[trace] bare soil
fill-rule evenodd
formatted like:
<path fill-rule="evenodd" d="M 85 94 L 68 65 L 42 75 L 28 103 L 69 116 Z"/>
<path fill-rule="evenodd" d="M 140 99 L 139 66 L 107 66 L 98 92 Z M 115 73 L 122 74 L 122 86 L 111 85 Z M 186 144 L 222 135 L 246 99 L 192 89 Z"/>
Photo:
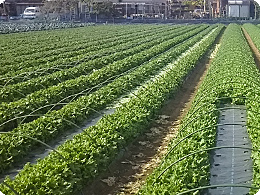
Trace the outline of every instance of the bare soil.
<path fill-rule="evenodd" d="M 207 71 L 211 62 L 210 55 L 211 51 L 209 51 L 200 61 L 193 72 L 191 73 L 173 98 L 168 101 L 161 110 L 158 120 L 153 123 L 151 128 L 143 135 L 139 137 L 131 144 L 127 148 L 123 155 L 112 164 L 109 166 L 109 170 L 98 178 L 90 185 L 84 189 L 84 194 L 91 195 L 134 194 L 136 194 L 144 182 L 147 177 L 159 164 L 163 155 L 165 155 L 167 151 L 167 146 L 174 137 L 179 127 L 181 119 L 185 116 L 189 109 L 196 93 L 200 85 L 207 73 Z M 219 43 L 221 35 L 220 35 L 215 44 Z"/>
<path fill-rule="evenodd" d="M 247 41 L 250 47 L 253 54 L 254 59 L 256 64 L 259 69 L 260 69 L 260 53 L 258 49 L 253 42 L 251 38 L 244 28 L 242 28 L 242 30 Z"/>

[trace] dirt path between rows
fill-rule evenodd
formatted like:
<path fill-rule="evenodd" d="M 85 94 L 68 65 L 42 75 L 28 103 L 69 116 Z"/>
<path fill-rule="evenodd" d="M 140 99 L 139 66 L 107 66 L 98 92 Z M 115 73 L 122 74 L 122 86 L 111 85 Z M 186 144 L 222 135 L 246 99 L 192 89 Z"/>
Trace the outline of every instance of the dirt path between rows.
<path fill-rule="evenodd" d="M 253 54 L 254 59 L 256 64 L 259 70 L 260 68 L 260 53 L 259 51 L 253 42 L 251 38 L 245 29 L 242 27 L 242 30 L 245 37 L 250 47 Z"/>
<path fill-rule="evenodd" d="M 151 174 L 154 168 L 158 166 L 162 157 L 167 151 L 167 147 L 169 143 L 175 136 L 180 124 L 181 119 L 185 116 L 189 109 L 197 91 L 206 74 L 212 59 L 210 58 L 211 50 L 202 58 L 193 72 L 189 76 L 174 97 L 168 101 L 162 109 L 159 118 L 153 123 L 151 128 L 143 135 L 137 138 L 132 144 L 128 146 L 123 156 L 118 159 L 109 167 L 109 171 L 103 174 L 90 185 L 84 189 L 84 194 L 89 195 L 132 194 L 136 194 L 149 174 Z M 220 35 L 216 40 L 215 47 L 220 41 Z"/>

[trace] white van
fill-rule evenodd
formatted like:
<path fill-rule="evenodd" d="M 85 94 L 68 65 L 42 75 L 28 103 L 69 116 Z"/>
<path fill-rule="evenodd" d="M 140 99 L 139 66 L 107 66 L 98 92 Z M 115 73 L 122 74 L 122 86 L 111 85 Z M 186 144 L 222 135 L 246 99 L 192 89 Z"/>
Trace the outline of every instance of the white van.
<path fill-rule="evenodd" d="M 32 19 L 39 18 L 41 15 L 42 17 L 42 15 L 41 11 L 39 7 L 28 7 L 24 10 L 23 14 L 23 18 L 26 19 Z"/>

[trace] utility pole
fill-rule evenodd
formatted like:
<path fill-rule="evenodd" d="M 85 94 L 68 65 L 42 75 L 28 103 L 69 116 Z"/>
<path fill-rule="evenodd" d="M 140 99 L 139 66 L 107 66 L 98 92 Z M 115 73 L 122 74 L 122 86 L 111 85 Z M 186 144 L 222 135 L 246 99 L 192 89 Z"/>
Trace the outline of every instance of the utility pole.
<path fill-rule="evenodd" d="M 165 19 L 167 19 L 167 0 L 165 3 Z"/>
<path fill-rule="evenodd" d="M 204 0 L 204 9 L 203 10 L 205 15 L 206 11 L 206 0 Z"/>
<path fill-rule="evenodd" d="M 219 15 L 221 18 L 222 14 L 222 0 L 219 0 Z"/>
<path fill-rule="evenodd" d="M 7 15 L 6 4 L 5 6 L 5 1 L 3 1 L 3 7 L 4 15 Z"/>
<path fill-rule="evenodd" d="M 180 9 L 179 12 L 179 20 L 181 17 L 181 3 L 183 2 L 179 1 L 180 6 L 179 9 Z"/>
<path fill-rule="evenodd" d="M 128 12 L 128 11 L 127 8 L 128 10 L 127 4 L 126 2 L 126 20 L 128 17 L 127 18 Z"/>
<path fill-rule="evenodd" d="M 145 11 L 145 4 L 143 4 L 142 15 L 142 19 L 144 19 Z"/>

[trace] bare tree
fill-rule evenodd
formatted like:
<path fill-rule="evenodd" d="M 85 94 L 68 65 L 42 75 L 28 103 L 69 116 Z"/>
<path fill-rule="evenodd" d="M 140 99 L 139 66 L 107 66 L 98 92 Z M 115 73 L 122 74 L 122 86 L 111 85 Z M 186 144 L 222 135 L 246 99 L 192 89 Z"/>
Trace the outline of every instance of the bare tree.
<path fill-rule="evenodd" d="M 116 16 L 116 10 L 112 2 L 110 1 L 104 1 L 102 2 L 94 3 L 93 5 L 93 9 L 94 13 L 100 14 L 109 18 L 114 16 L 115 14 Z"/>
<path fill-rule="evenodd" d="M 68 13 L 73 9 L 77 8 L 78 2 L 80 1 L 76 0 L 45 0 L 44 2 L 43 11 L 48 15 L 50 13 L 56 14 L 56 15 L 60 16 L 64 14 Z"/>
<path fill-rule="evenodd" d="M 57 14 L 56 15 L 60 17 L 61 16 L 70 13 L 71 10 L 78 10 L 76 11 L 79 15 L 79 6 L 81 6 L 81 4 L 86 4 L 87 8 L 92 14 L 101 15 L 109 18 L 114 16 L 116 11 L 116 10 L 112 2 L 108 0 L 104 0 L 103 2 L 97 2 L 94 0 L 45 0 L 43 8 L 44 11 L 48 16 L 50 12 L 53 15 Z"/>

